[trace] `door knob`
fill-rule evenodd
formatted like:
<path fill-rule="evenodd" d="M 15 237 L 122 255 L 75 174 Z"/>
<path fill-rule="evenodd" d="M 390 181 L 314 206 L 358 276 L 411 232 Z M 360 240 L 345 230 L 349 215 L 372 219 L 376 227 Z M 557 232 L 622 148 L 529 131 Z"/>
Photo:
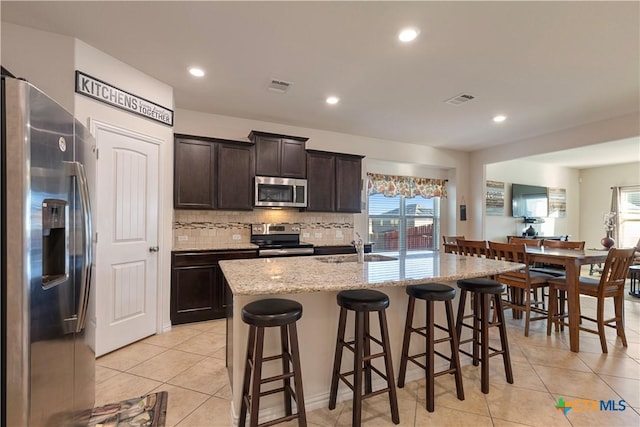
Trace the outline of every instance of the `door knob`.
<path fill-rule="evenodd" d="M 149 252 L 157 252 L 159 251 L 159 247 L 157 246 L 152 246 L 150 247 L 149 248 Z"/>

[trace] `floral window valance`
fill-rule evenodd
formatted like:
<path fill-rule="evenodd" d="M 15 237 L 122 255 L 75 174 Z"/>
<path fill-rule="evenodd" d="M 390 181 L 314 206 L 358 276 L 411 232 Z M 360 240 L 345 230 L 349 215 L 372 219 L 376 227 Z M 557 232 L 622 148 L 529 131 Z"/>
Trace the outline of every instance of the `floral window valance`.
<path fill-rule="evenodd" d="M 382 194 L 387 197 L 393 197 L 401 195 L 408 198 L 412 198 L 416 196 L 421 196 L 425 198 L 439 197 L 443 198 L 447 198 L 446 184 L 446 180 L 440 179 L 387 175 L 367 173 L 367 195 Z"/>

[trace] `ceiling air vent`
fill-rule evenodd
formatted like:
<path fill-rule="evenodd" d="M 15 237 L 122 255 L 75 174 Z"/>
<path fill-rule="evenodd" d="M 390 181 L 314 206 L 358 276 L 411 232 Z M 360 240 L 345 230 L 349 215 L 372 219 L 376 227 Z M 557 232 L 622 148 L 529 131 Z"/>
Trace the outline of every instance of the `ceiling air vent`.
<path fill-rule="evenodd" d="M 467 102 L 472 100 L 476 97 L 472 95 L 467 93 L 462 93 L 444 101 L 445 103 L 456 106 Z"/>
<path fill-rule="evenodd" d="M 268 87 L 269 90 L 280 93 L 286 93 L 289 89 L 293 83 L 280 80 L 276 79 L 272 79 L 269 84 Z"/>

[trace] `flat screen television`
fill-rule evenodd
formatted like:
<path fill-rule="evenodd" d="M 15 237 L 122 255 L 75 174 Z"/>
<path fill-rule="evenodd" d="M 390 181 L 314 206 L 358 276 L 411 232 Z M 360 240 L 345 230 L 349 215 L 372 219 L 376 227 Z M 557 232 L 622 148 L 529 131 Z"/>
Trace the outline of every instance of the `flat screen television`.
<path fill-rule="evenodd" d="M 512 198 L 512 217 L 526 217 L 539 218 L 548 216 L 548 194 L 547 187 L 518 184 L 512 184 L 511 190 Z"/>

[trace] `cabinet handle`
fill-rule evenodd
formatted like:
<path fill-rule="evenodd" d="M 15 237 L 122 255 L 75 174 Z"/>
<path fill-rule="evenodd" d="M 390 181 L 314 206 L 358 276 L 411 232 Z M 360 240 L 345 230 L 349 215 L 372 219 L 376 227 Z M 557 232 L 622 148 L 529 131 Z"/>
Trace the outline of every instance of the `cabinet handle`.
<path fill-rule="evenodd" d="M 159 247 L 157 246 L 151 246 L 153 247 L 149 247 L 149 252 L 157 252 L 159 251 Z"/>

